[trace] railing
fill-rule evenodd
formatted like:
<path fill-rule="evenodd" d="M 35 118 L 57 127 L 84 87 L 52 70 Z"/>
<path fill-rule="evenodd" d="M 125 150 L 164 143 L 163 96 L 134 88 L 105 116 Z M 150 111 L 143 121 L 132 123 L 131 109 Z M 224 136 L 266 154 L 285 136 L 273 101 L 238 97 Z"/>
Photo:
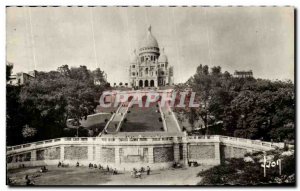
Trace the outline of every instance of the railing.
<path fill-rule="evenodd" d="M 257 140 L 253 140 L 233 137 L 224 136 L 216 135 L 206 135 L 208 136 L 202 135 L 204 136 L 190 136 L 186 137 L 176 136 L 164 136 L 156 137 L 158 136 L 142 137 L 117 137 L 119 136 L 111 137 L 65 137 L 36 142 L 25 144 L 7 147 L 7 151 L 17 151 L 25 149 L 26 150 L 34 149 L 37 147 L 51 146 L 64 143 L 68 144 L 75 143 L 99 143 L 104 142 L 102 143 L 113 142 L 147 142 L 145 141 L 153 142 L 157 142 L 159 141 L 167 143 L 171 143 L 175 140 L 179 141 L 179 142 L 183 141 L 183 138 L 187 138 L 187 142 L 193 142 L 199 140 L 203 141 L 204 140 L 220 141 L 221 143 L 238 144 L 242 146 L 252 147 L 275 148 L 279 147 L 283 149 L 284 143 L 274 143 Z"/>
<path fill-rule="evenodd" d="M 140 142 L 151 141 L 149 142 L 156 141 L 172 141 L 174 137 L 170 137 L 166 136 L 164 137 L 104 137 L 64 137 L 56 139 L 52 139 L 43 141 L 35 142 L 29 144 L 25 144 L 7 147 L 7 151 L 12 151 L 21 150 L 25 148 L 29 150 L 31 149 L 35 149 L 37 145 L 39 147 L 50 146 L 55 145 L 63 143 L 69 144 L 73 142 L 74 143 L 89 143 L 110 142 Z"/>
<path fill-rule="evenodd" d="M 165 116 L 163 115 L 165 115 L 162 110 L 161 105 L 158 101 L 158 106 L 160 114 L 161 114 L 161 117 L 163 124 L 164 131 L 168 132 L 166 131 L 168 131 L 166 123 Z"/>
<path fill-rule="evenodd" d="M 221 142 L 233 143 L 237 143 L 241 145 L 252 147 L 259 147 L 276 148 L 282 148 L 284 147 L 284 143 L 274 143 L 268 142 L 257 140 L 253 140 L 241 138 L 232 137 L 224 136 L 219 136 Z"/>

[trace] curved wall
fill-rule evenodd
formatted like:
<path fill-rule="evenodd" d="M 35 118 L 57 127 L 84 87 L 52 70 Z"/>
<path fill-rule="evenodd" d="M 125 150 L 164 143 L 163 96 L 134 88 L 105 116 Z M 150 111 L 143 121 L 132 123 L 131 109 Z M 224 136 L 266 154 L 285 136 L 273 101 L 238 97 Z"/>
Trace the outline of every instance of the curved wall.
<path fill-rule="evenodd" d="M 222 159 L 229 158 L 238 158 L 242 157 L 249 152 L 270 150 L 279 147 L 283 147 L 283 143 L 273 143 L 258 141 L 229 137 L 214 135 L 216 136 L 205 136 L 173 137 L 148 137 L 136 138 L 114 137 L 107 138 L 103 137 L 75 138 L 61 138 L 10 147 L 7 147 L 7 168 L 17 168 L 23 165 L 28 166 L 53 165 L 57 165 L 59 161 L 66 163 L 73 166 L 78 162 L 82 165 L 87 165 L 91 163 L 121 170 L 132 170 L 132 168 L 139 168 L 149 166 L 153 169 L 161 169 L 171 167 L 175 161 L 187 166 L 188 161 L 196 161 L 202 164 L 212 165 L 216 165 L 220 164 Z"/>

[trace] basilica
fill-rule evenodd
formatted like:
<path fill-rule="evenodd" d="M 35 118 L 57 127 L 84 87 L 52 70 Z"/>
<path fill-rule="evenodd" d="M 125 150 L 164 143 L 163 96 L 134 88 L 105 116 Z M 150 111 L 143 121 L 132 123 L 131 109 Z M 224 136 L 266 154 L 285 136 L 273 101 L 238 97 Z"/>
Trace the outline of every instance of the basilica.
<path fill-rule="evenodd" d="M 160 49 L 158 43 L 156 39 L 153 35 L 151 31 L 151 26 L 149 26 L 146 37 L 140 42 L 139 47 L 137 52 L 135 49 L 130 63 L 129 72 L 130 85 L 133 87 L 137 87 L 141 88 L 146 87 L 157 87 L 173 85 L 174 81 L 173 76 L 173 67 L 169 67 L 168 59 L 164 51 L 164 48 Z"/>

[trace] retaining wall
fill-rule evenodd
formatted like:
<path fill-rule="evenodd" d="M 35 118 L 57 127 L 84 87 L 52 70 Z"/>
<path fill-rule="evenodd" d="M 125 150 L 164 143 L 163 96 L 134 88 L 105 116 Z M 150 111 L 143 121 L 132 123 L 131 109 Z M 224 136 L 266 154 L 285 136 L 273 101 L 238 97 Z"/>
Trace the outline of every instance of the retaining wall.
<path fill-rule="evenodd" d="M 17 168 L 23 165 L 28 166 L 55 165 L 60 161 L 68 164 L 72 166 L 78 162 L 82 165 L 88 165 L 89 163 L 98 164 L 121 170 L 132 170 L 132 168 L 137 168 L 149 166 L 153 169 L 161 169 L 170 167 L 174 162 L 178 162 L 183 165 L 187 165 L 188 161 L 196 161 L 199 163 L 209 165 L 216 165 L 220 164 L 222 159 L 231 158 L 238 158 L 242 157 L 249 152 L 270 150 L 278 147 L 282 148 L 284 143 L 273 143 L 251 140 L 215 135 L 213 136 L 200 136 L 166 137 L 141 137 L 137 138 L 119 137 L 114 137 L 64 138 L 55 139 L 38 142 L 10 147 L 7 147 L 7 168 Z"/>

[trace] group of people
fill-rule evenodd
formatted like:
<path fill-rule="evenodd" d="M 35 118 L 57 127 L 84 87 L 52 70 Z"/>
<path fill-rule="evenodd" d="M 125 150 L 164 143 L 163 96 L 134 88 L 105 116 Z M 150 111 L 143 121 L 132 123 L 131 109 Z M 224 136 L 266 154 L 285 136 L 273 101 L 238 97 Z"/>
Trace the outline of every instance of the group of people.
<path fill-rule="evenodd" d="M 49 170 L 45 167 L 47 166 L 44 166 L 40 168 L 39 172 L 43 173 L 48 171 Z"/>
<path fill-rule="evenodd" d="M 65 164 L 64 162 L 60 162 L 59 160 L 57 167 L 69 167 L 69 164 Z"/>
<path fill-rule="evenodd" d="M 112 169 L 114 168 L 111 168 L 107 165 L 105 169 L 100 163 L 97 167 L 97 164 L 95 164 L 89 163 L 89 168 L 95 168 L 95 169 L 99 168 L 99 170 L 107 170 L 105 171 L 110 172 L 114 175 L 118 174 L 118 172 L 116 168 Z"/>
<path fill-rule="evenodd" d="M 139 170 L 138 170 L 135 168 L 134 167 L 132 173 L 131 171 L 131 176 L 134 178 L 142 178 L 142 173 L 145 173 L 145 171 L 147 175 L 150 175 L 150 172 L 151 170 L 149 166 L 148 165 L 146 171 L 144 167 L 140 167 L 142 168 Z"/>

